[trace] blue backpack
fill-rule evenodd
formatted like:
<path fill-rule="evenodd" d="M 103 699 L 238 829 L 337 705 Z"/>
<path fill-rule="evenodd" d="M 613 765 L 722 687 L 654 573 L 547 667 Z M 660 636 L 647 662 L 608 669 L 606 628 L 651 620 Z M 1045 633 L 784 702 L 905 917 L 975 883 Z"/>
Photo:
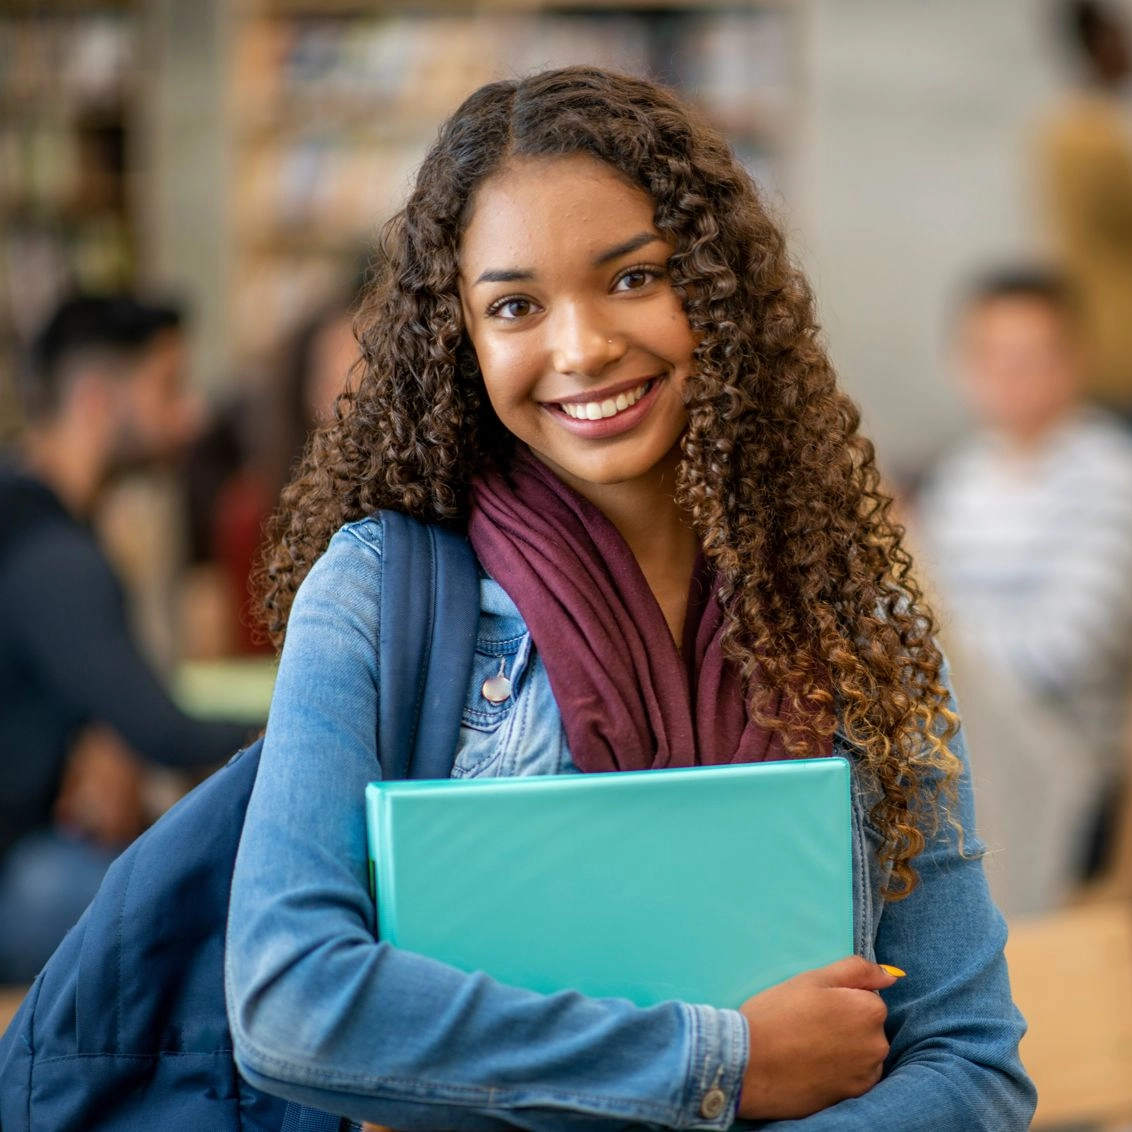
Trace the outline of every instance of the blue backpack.
<path fill-rule="evenodd" d="M 223 976 L 224 935 L 233 867 L 263 740 L 242 751 L 177 804 L 115 861 L 89 907 L 40 973 L 0 1042 L 0 1128 L 5 1132 L 333 1132 L 352 1126 L 339 1117 L 264 1094 L 242 1080 L 235 1066 L 226 1013 Z M 447 778 L 452 771 L 463 699 L 470 674 L 479 609 L 477 568 L 470 547 L 462 536 L 382 511 L 383 541 L 377 753 L 383 778 Z"/>

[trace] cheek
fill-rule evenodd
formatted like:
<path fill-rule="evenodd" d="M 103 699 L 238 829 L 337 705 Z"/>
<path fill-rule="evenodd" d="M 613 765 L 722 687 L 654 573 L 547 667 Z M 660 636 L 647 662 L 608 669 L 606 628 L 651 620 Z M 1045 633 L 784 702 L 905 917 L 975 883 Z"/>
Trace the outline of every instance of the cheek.
<path fill-rule="evenodd" d="M 473 340 L 480 369 L 489 398 L 497 411 L 527 399 L 538 379 L 539 371 L 536 352 L 530 343 L 516 336 L 512 339 L 498 338 L 477 343 Z"/>
<path fill-rule="evenodd" d="M 142 436 L 153 430 L 153 420 L 159 416 L 157 399 L 151 387 L 143 386 L 131 390 L 131 396 L 122 403 L 122 420 L 130 433 Z"/>
<path fill-rule="evenodd" d="M 662 337 L 659 344 L 672 361 L 690 361 L 698 339 L 691 326 L 678 296 L 674 293 Z"/>

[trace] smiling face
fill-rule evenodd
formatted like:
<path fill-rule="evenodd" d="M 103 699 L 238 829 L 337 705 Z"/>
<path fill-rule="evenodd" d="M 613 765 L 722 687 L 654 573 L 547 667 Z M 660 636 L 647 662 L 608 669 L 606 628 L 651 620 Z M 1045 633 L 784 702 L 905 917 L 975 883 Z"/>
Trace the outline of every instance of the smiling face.
<path fill-rule="evenodd" d="M 560 158 L 515 160 L 480 186 L 460 249 L 460 292 L 464 318 L 492 406 L 503 425 L 578 492 L 592 497 L 592 489 L 641 480 L 658 470 L 671 468 L 679 458 L 677 443 L 687 423 L 682 388 L 692 370 L 695 339 L 665 265 L 674 249 L 653 226 L 653 201 L 604 164 L 583 155 Z"/>

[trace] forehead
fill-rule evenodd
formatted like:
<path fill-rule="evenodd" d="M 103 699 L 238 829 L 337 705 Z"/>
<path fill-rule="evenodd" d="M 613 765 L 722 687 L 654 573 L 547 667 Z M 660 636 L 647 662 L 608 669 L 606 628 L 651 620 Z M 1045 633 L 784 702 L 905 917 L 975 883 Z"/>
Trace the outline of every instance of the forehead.
<path fill-rule="evenodd" d="M 513 159 L 479 187 L 473 199 L 471 215 L 460 245 L 461 270 L 491 266 L 525 266 L 532 255 L 546 254 L 590 256 L 636 233 L 653 230 L 654 205 L 649 196 L 611 167 L 589 156 L 575 155 L 566 157 Z"/>
<path fill-rule="evenodd" d="M 1013 338 L 1056 337 L 1068 336 L 1070 332 L 1069 319 L 1059 307 L 1044 297 L 1027 295 L 1013 295 L 993 298 L 978 304 L 968 312 L 965 323 L 968 336 L 980 340 L 1005 337 Z"/>

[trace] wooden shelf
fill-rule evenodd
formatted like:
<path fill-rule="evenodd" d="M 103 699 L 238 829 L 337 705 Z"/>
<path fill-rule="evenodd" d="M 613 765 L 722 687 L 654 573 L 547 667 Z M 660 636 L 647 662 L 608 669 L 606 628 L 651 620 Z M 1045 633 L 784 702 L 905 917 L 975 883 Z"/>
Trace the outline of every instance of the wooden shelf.
<path fill-rule="evenodd" d="M 140 90 L 140 6 L 136 0 L 57 0 L 49 5 L 14 1 L 0 15 L 0 386 L 8 384 L 19 351 L 64 291 L 75 286 L 110 288 L 128 285 L 133 280 L 137 241 L 133 170 L 127 166 Z"/>
<path fill-rule="evenodd" d="M 371 241 L 381 222 L 401 204 L 415 168 L 443 119 L 473 89 L 492 78 L 581 60 L 650 74 L 689 91 L 732 138 L 738 153 L 761 173 L 776 166 L 792 123 L 794 39 L 799 32 L 789 0 L 484 0 L 460 3 L 363 0 L 248 0 L 233 28 L 229 143 L 233 150 L 231 205 L 233 310 L 256 309 L 255 325 L 235 317 L 236 355 L 253 358 L 267 340 L 285 333 L 287 319 L 302 306 L 303 278 L 314 289 L 337 258 L 344 280 L 351 278 L 359 247 Z"/>
<path fill-rule="evenodd" d="M 295 18 L 403 15 L 452 15 L 465 17 L 501 12 L 544 14 L 567 12 L 594 14 L 625 11 L 632 13 L 697 11 L 706 13 L 747 9 L 787 9 L 796 7 L 796 0 L 246 0 L 245 14 Z"/>

